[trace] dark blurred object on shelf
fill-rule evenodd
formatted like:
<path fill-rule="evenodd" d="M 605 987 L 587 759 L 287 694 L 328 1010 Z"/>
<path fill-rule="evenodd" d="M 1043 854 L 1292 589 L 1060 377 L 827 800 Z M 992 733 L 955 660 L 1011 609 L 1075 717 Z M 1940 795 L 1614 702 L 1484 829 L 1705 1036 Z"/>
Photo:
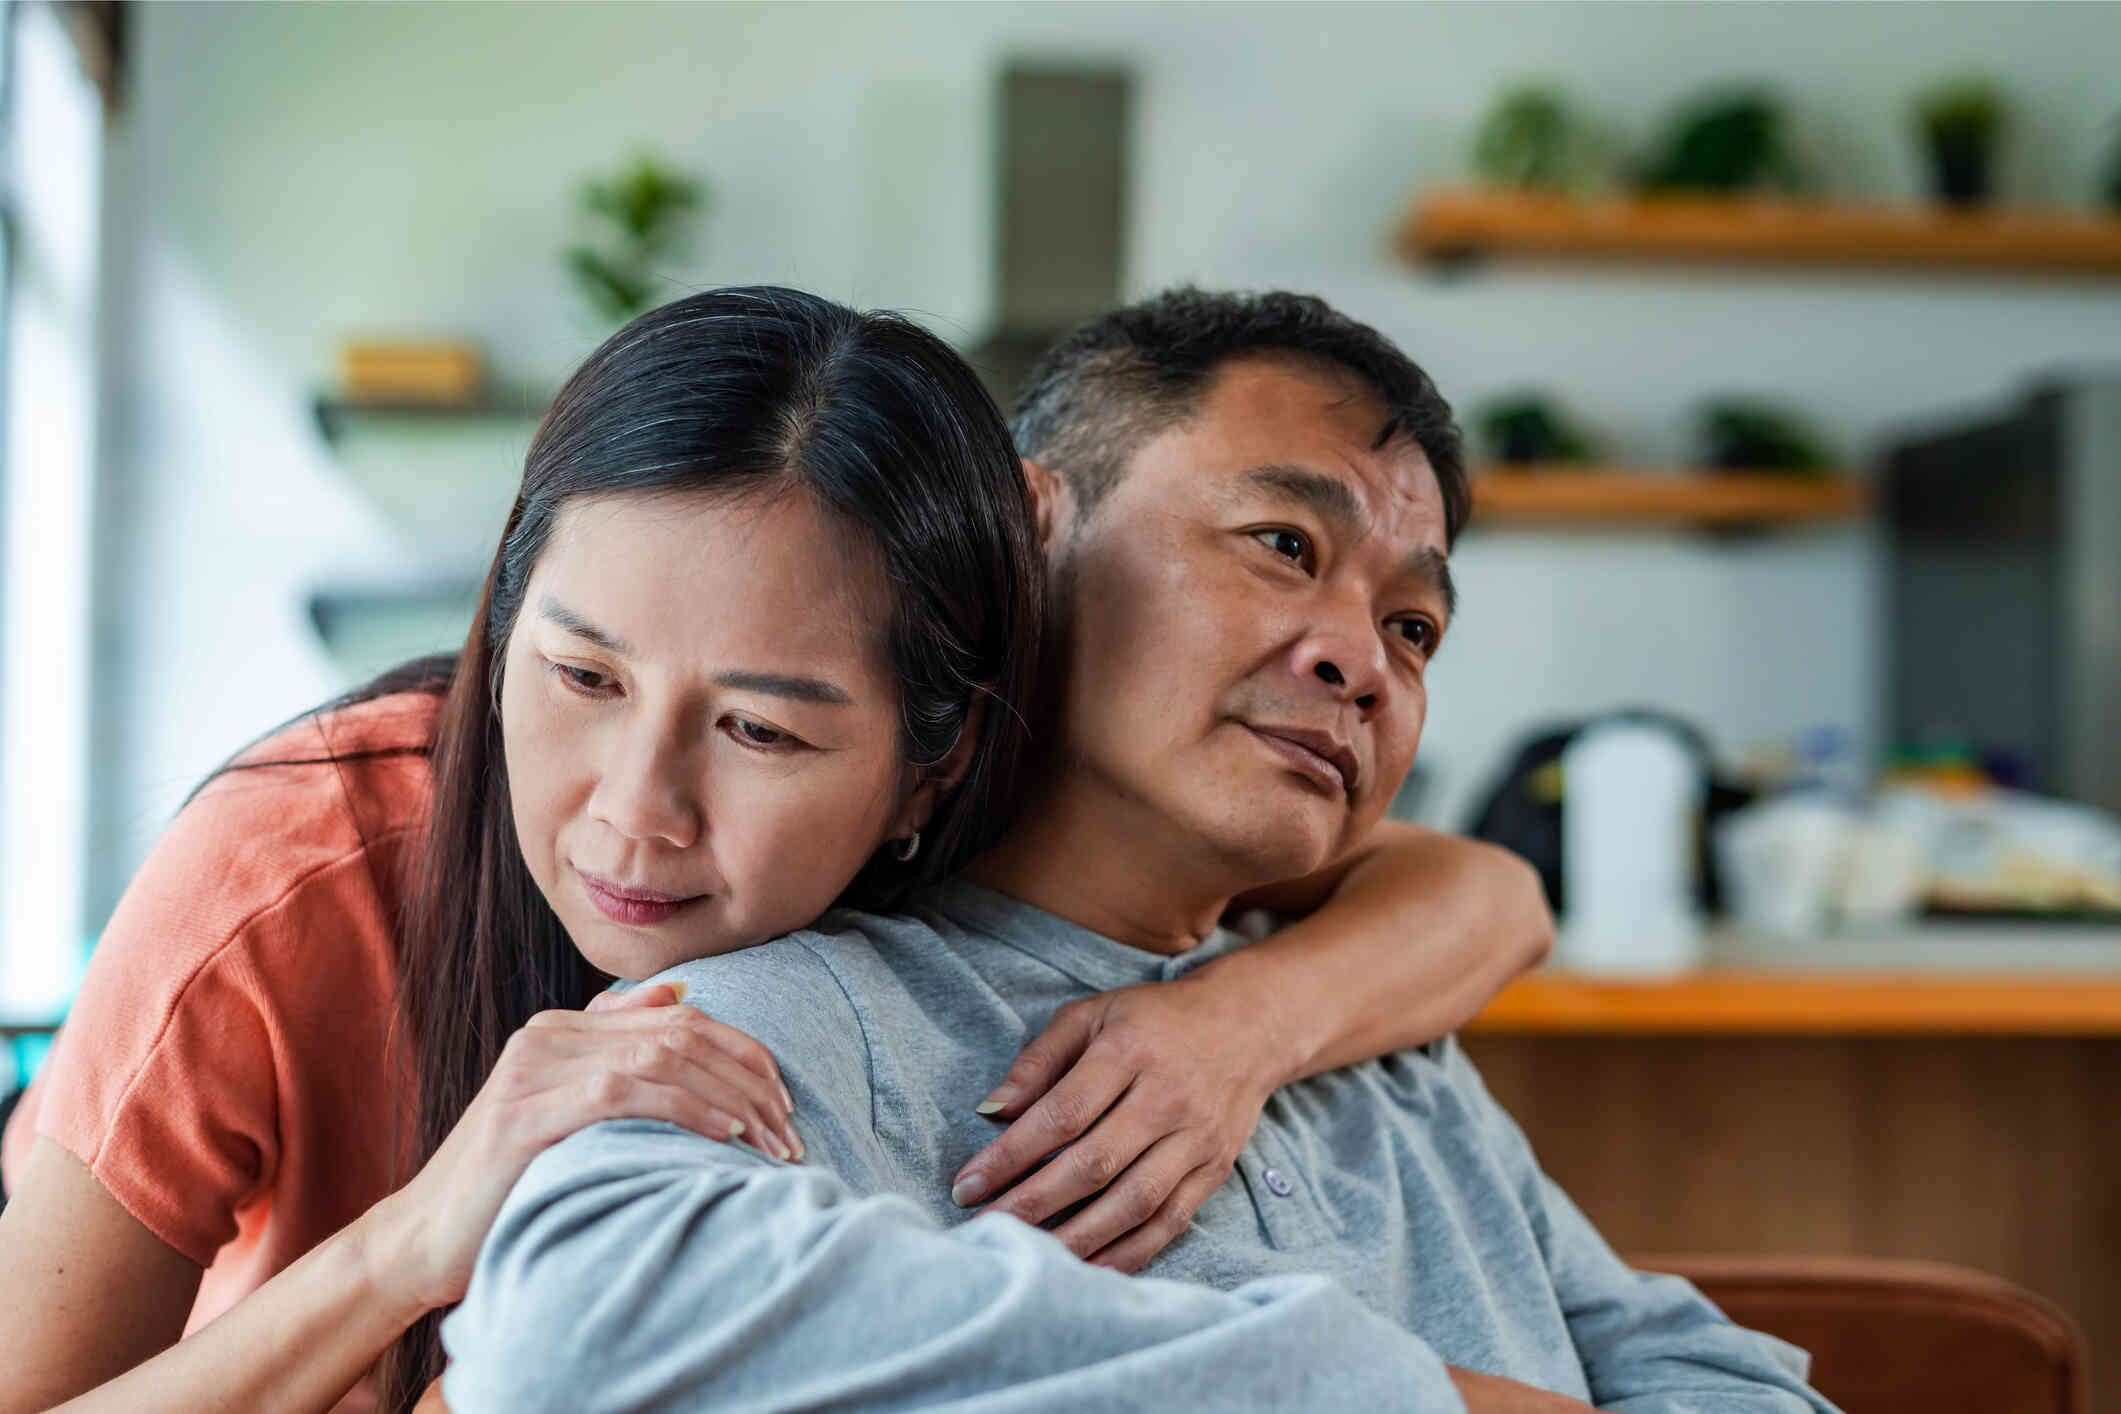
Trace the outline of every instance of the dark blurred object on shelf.
<path fill-rule="evenodd" d="M 1721 470 L 1768 470 L 1819 473 L 1828 467 L 1830 459 L 1816 432 L 1791 410 L 1767 403 L 1725 398 L 1705 404 L 1698 413 L 1700 465 Z"/>
<path fill-rule="evenodd" d="M 2008 110 L 1999 86 L 1984 77 L 1965 77 L 1937 85 L 1924 93 L 1917 102 L 1917 119 L 1931 164 L 1933 196 L 1947 204 L 1964 208 L 1984 204 L 1992 197 L 1996 147 Z"/>
<path fill-rule="evenodd" d="M 1553 396 L 1531 391 L 1487 402 L 1474 415 L 1491 460 L 1498 463 L 1569 463 L 1590 461 L 1591 451 L 1588 441 L 1568 419 Z"/>
<path fill-rule="evenodd" d="M 996 327 L 966 356 L 998 403 L 1008 411 L 1037 360 L 1059 334 L 1121 302 L 1128 185 L 1127 159 L 1133 86 L 1129 71 L 1107 65 L 1012 64 L 1000 75 L 998 160 L 999 230 L 996 264 Z"/>
<path fill-rule="evenodd" d="M 2104 174 L 2102 195 L 2105 205 L 2117 211 L 2121 211 L 2121 118 L 2117 118 L 2113 125 L 2114 136 Z"/>
<path fill-rule="evenodd" d="M 1482 799 L 1464 833 L 1503 846 L 1525 859 L 1538 873 L 1551 907 L 1558 916 L 1566 910 L 1562 842 L 1567 790 L 1562 760 L 1571 743 L 1589 726 L 1618 721 L 1650 722 L 1667 728 L 1687 742 L 1701 764 L 1707 783 L 1697 871 L 1702 907 L 1712 912 L 1721 911 L 1723 891 L 1717 863 L 1709 851 L 1710 824 L 1752 802 L 1756 794 L 1749 786 L 1717 776 L 1706 740 L 1694 725 L 1656 709 L 1632 708 L 1538 729 L 1528 734 Z"/>
<path fill-rule="evenodd" d="M 2121 598 L 2121 373 L 2043 384 L 2004 415 L 1914 431 L 1887 452 L 1880 504 L 1886 534 L 1887 740 L 1903 743 L 1967 742 L 1984 754 L 2006 753 L 2020 761 L 2032 789 L 2121 812 L 2121 636 L 2114 631 Z"/>
<path fill-rule="evenodd" d="M 1784 112 L 1778 100 L 1765 89 L 1743 89 L 1700 97 L 1688 103 L 1671 121 L 1657 148 L 1638 173 L 1637 186 L 1646 191 L 1689 191 L 1728 193 L 1765 190 L 1792 191 L 1803 189 L 1802 174 L 1788 147 Z"/>

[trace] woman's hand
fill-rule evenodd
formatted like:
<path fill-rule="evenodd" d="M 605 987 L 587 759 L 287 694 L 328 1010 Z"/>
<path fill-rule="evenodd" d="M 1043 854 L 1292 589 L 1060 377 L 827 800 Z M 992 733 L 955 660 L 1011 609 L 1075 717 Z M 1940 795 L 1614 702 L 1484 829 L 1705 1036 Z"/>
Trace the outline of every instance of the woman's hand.
<path fill-rule="evenodd" d="M 477 1253 L 509 1190 L 538 1152 L 579 1129 L 609 1118 L 648 1118 L 668 1121 L 717 1140 L 745 1139 L 767 1154 L 800 1160 L 802 1148 L 789 1121 L 793 1106 L 769 1052 L 749 1036 L 681 1004 L 677 987 L 661 984 L 626 993 L 600 995 L 583 1011 L 554 1010 L 537 1014 L 509 1039 L 492 1073 L 445 1141 L 411 1181 L 364 1216 L 377 1281 L 416 1313 L 457 1301 L 467 1288 Z"/>
<path fill-rule="evenodd" d="M 958 1171 L 952 1198 L 965 1207 L 1002 1192 L 991 1207 L 1037 1225 L 1092 1194 L 1096 1198 L 1054 1230 L 1078 1256 L 1120 1271 L 1133 1273 L 1176 1237 L 1229 1174 L 1273 1089 L 1289 1077 L 1260 1039 L 1246 993 L 1195 978 L 1127 987 L 1066 1004 L 1018 1057 L 1004 1081 L 979 1108 L 983 1113 L 1018 1116 L 1006 1131 Z M 1029 1178 L 1018 1179 L 1050 1154 L 1054 1157 Z"/>

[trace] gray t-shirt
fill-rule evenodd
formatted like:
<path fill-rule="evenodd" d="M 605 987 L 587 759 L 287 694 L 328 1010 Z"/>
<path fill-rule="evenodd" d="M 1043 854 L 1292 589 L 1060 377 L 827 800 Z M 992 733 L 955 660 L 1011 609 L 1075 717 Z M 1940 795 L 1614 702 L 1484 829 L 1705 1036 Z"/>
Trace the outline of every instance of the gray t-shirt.
<path fill-rule="evenodd" d="M 1004 1216 L 972 1218 L 948 1201 L 950 1178 L 1000 1127 L 973 1108 L 1063 1003 L 1117 986 L 1171 979 L 1244 941 L 1224 932 L 1176 959 L 1135 949 L 961 881 L 916 896 L 899 916 L 831 913 L 810 931 L 662 974 L 686 982 L 688 1002 L 766 1043 L 794 1095 L 809 1162 L 792 1166 L 648 1121 L 600 1124 L 557 1145 L 530 1166 L 489 1237 L 465 1301 L 443 1327 L 453 1364 L 445 1392 L 458 1414 L 521 1410 L 1330 1408 L 1459 1410 L 1444 1364 L 1506 1376 L 1609 1408 L 1651 1413 L 1829 1410 L 1804 1384 L 1803 1352 L 1730 1323 L 1684 1281 L 1630 1271 L 1550 1180 L 1452 1039 L 1298 1082 L 1275 1093 L 1229 1179 L 1139 1278 L 1083 1265 L 1051 1236 Z"/>

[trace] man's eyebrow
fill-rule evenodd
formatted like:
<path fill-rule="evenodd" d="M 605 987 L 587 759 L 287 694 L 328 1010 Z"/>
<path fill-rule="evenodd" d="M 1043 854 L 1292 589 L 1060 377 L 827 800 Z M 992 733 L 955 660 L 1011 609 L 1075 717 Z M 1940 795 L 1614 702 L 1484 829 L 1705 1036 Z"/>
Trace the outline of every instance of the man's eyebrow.
<path fill-rule="evenodd" d="M 1447 614 L 1455 618 L 1458 607 L 1458 595 L 1445 552 L 1433 547 L 1424 547 L 1413 552 L 1402 560 L 1400 570 L 1401 577 L 1409 578 L 1434 586 L 1444 598 Z"/>
<path fill-rule="evenodd" d="M 547 594 L 541 598 L 538 608 L 541 616 L 557 625 L 570 634 L 583 638 L 616 655 L 627 656 L 632 651 L 623 640 L 591 623 Z"/>
<path fill-rule="evenodd" d="M 712 680 L 718 685 L 739 690 L 747 690 L 809 703 L 829 705 L 852 705 L 852 698 L 835 684 L 818 679 L 797 676 L 741 671 L 729 671 L 715 675 Z"/>
<path fill-rule="evenodd" d="M 1353 490 L 1339 479 L 1293 465 L 1270 465 L 1255 468 L 1245 473 L 1244 480 L 1247 484 L 1268 490 L 1281 499 L 1303 505 L 1350 536 L 1359 535 L 1367 520 L 1364 509 Z"/>

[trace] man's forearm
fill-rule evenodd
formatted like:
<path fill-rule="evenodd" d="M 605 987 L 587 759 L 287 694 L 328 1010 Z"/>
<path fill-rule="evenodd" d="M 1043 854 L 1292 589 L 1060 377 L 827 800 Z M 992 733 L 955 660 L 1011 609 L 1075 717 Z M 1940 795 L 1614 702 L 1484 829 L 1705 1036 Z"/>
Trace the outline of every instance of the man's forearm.
<path fill-rule="evenodd" d="M 1262 1024 L 1288 1065 L 1287 1082 L 1434 1040 L 1463 1026 L 1513 977 L 1544 958 L 1553 942 L 1553 926 L 1536 873 L 1519 858 L 1494 846 L 1394 822 L 1381 822 L 1363 849 L 1332 871 L 1239 900 L 1281 912 L 1311 911 L 1264 940 L 1203 966 L 1196 975 L 1239 987 L 1262 1000 Z"/>
<path fill-rule="evenodd" d="M 453 1414 L 520 1414 L 527 1410 L 918 1409 L 972 1398 L 997 1414 L 1028 1414 L 1085 1408 L 1150 1411 L 1199 1404 L 1228 1409 L 1352 1408 L 1455 1413 L 1465 1407 L 1430 1347 L 1319 1277 L 1274 1278 L 1227 1293 L 1181 1283 L 1125 1277 L 1080 1263 L 1050 1235 L 1005 1217 L 983 1218 L 945 1232 L 902 1198 L 858 1198 L 818 1169 L 780 1167 L 666 1126 L 624 1121 L 575 1136 L 532 1166 L 490 1236 L 466 1300 L 443 1328 L 452 1363 L 445 1387 Z"/>

